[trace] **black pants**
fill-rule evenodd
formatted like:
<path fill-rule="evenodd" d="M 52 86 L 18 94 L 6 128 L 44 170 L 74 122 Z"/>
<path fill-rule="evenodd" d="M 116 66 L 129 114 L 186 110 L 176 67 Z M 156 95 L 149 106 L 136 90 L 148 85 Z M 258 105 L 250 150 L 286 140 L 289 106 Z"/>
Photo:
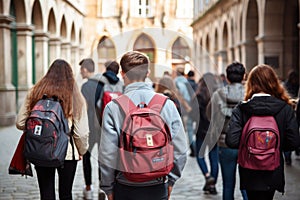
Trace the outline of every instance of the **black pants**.
<path fill-rule="evenodd" d="M 248 200 L 273 200 L 274 194 L 275 194 L 275 190 L 267 191 L 260 191 L 246 190 L 247 194 Z"/>
<path fill-rule="evenodd" d="M 167 200 L 168 198 L 168 186 L 166 183 L 152 186 L 139 187 L 129 186 L 117 183 L 114 188 L 114 200 Z"/>
<path fill-rule="evenodd" d="M 87 151 L 83 156 L 83 168 L 85 183 L 87 185 L 91 185 L 92 183 L 92 170 L 91 159 L 91 155 L 90 151 Z M 99 181 L 101 180 L 101 176 L 100 167 L 98 167 L 98 173 Z"/>
<path fill-rule="evenodd" d="M 55 172 L 57 168 L 59 179 L 59 199 L 62 200 L 72 200 L 72 188 L 75 174 L 77 165 L 77 161 L 74 160 L 70 161 L 72 160 L 68 161 L 64 161 L 64 167 L 62 168 L 46 167 L 40 167 L 36 166 L 35 168 L 37 173 L 38 182 L 40 191 L 40 196 L 42 200 L 55 200 Z"/>

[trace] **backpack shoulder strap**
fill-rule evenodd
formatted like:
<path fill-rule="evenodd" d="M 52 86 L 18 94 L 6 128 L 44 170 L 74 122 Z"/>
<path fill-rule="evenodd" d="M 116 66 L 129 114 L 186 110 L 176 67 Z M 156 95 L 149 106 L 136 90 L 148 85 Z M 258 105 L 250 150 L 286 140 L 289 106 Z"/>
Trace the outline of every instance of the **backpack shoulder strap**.
<path fill-rule="evenodd" d="M 169 98 L 164 95 L 159 94 L 155 94 L 152 98 L 148 104 L 148 107 L 160 113 L 163 107 L 166 102 L 166 100 Z"/>
<path fill-rule="evenodd" d="M 137 106 L 135 105 L 129 97 L 125 95 L 122 95 L 117 98 L 113 99 L 113 101 L 115 101 L 121 108 L 124 112 L 125 113 L 129 113 L 134 110 L 135 110 Z"/>

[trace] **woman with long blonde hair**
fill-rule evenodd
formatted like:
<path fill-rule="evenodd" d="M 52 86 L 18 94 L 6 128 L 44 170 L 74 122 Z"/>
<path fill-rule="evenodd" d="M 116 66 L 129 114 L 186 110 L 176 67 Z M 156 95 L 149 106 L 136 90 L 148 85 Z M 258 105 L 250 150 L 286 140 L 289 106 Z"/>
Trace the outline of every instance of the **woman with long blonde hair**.
<path fill-rule="evenodd" d="M 280 165 L 274 170 L 256 170 L 245 168 L 239 165 L 240 183 L 240 189 L 245 189 L 249 200 L 269 200 L 273 199 L 276 190 L 284 194 L 284 186 L 285 182 L 284 177 L 284 162 L 282 152 L 296 149 L 300 144 L 300 140 L 296 118 L 290 102 L 289 97 L 286 91 L 283 87 L 274 70 L 270 66 L 262 64 L 255 67 L 250 71 L 246 84 L 245 101 L 237 105 L 233 111 L 229 125 L 227 130 L 226 143 L 229 147 L 238 149 L 240 145 L 240 141 L 243 129 L 246 123 L 251 116 L 273 116 L 278 126 L 280 137 Z"/>
<path fill-rule="evenodd" d="M 77 166 L 77 162 L 81 156 L 85 154 L 88 148 L 88 136 L 89 132 L 87 114 L 85 102 L 75 81 L 72 69 L 66 61 L 61 59 L 58 59 L 53 62 L 45 76 L 39 81 L 36 84 L 28 93 L 24 102 L 20 109 L 17 119 L 16 125 L 18 129 L 23 130 L 26 128 L 26 121 L 33 107 L 45 94 L 49 97 L 55 96 L 60 100 L 63 112 L 68 121 L 69 130 L 73 130 L 70 137 L 66 155 L 63 167 L 47 167 L 35 166 L 36 169 L 41 199 L 55 199 L 55 171 L 58 170 L 59 180 L 59 199 L 72 199 L 72 187 Z M 74 146 L 70 145 L 72 140 Z"/>

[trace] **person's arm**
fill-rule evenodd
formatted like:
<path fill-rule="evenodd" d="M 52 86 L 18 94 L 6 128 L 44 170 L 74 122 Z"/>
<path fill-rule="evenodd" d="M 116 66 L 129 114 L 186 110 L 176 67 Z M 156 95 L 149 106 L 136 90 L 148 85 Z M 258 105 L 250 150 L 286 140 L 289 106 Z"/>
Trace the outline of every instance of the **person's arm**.
<path fill-rule="evenodd" d="M 115 182 L 115 175 L 118 168 L 118 155 L 119 149 L 118 145 L 119 139 L 119 133 L 120 127 L 117 126 L 120 124 L 120 108 L 113 101 L 107 104 L 104 110 L 103 117 L 100 145 L 99 152 L 99 160 L 101 175 L 101 181 L 100 185 L 101 189 L 105 191 L 109 198 L 113 198 L 113 189 Z"/>
<path fill-rule="evenodd" d="M 73 131 L 73 138 L 76 146 L 80 155 L 84 155 L 88 149 L 89 145 L 88 141 L 89 135 L 89 130 L 86 104 L 84 104 L 82 108 L 82 110 L 81 117 L 78 119 L 74 118 L 73 121 L 74 128 Z"/>
<path fill-rule="evenodd" d="M 24 101 L 19 110 L 16 121 L 16 125 L 17 129 L 22 130 L 26 129 L 25 128 L 25 124 L 28 117 L 30 113 L 29 109 L 28 111 L 29 100 L 30 92 L 32 91 L 29 91 L 26 96 Z"/>
<path fill-rule="evenodd" d="M 231 148 L 239 149 L 240 138 L 242 133 L 243 126 L 242 117 L 242 113 L 238 105 L 233 109 L 232 114 L 228 127 L 226 130 L 226 145 L 227 145 Z"/>
<path fill-rule="evenodd" d="M 292 151 L 300 147 L 300 139 L 298 125 L 296 117 L 294 111 L 291 106 L 286 106 L 286 113 L 287 113 L 285 117 L 286 123 L 283 124 L 286 124 L 285 130 L 283 136 L 284 134 L 283 150 L 286 151 Z"/>
<path fill-rule="evenodd" d="M 187 153 L 188 149 L 186 136 L 182 122 L 181 118 L 174 104 L 171 100 L 167 100 L 167 101 L 163 108 L 162 112 L 162 116 L 166 121 L 171 130 L 173 147 L 174 147 L 174 166 L 172 170 L 168 176 L 168 182 L 169 186 L 168 191 L 171 192 L 173 186 L 177 180 L 181 177 L 182 171 L 186 163 L 187 157 Z"/>

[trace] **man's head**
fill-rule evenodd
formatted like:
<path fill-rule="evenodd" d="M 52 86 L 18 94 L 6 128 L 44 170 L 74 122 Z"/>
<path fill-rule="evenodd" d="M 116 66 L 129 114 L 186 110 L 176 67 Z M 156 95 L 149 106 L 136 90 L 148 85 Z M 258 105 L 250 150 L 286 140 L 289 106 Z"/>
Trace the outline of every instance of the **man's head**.
<path fill-rule="evenodd" d="M 179 76 L 184 76 L 185 75 L 184 70 L 186 69 L 182 66 L 177 66 L 176 69 L 176 75 Z"/>
<path fill-rule="evenodd" d="M 95 65 L 93 60 L 89 58 L 85 59 L 84 59 L 79 62 L 80 67 L 81 65 L 80 72 L 83 79 L 86 78 L 88 78 L 94 73 L 95 69 Z"/>
<path fill-rule="evenodd" d="M 233 62 L 233 63 L 227 66 L 226 70 L 226 74 L 227 78 L 230 83 L 238 83 L 242 82 L 242 81 L 244 77 L 245 72 L 245 68 L 244 68 L 243 64 L 242 64 L 238 62 Z"/>
<path fill-rule="evenodd" d="M 148 57 L 144 54 L 140 52 L 136 51 L 132 51 L 123 55 L 120 62 L 123 77 L 128 79 L 129 82 L 136 82 L 145 81 L 145 79 L 147 76 L 149 68 L 149 64 L 150 62 Z"/>
<path fill-rule="evenodd" d="M 104 65 L 106 69 L 106 71 L 111 71 L 115 73 L 116 74 L 118 74 L 119 70 L 119 64 L 115 61 L 108 61 L 104 63 Z"/>

